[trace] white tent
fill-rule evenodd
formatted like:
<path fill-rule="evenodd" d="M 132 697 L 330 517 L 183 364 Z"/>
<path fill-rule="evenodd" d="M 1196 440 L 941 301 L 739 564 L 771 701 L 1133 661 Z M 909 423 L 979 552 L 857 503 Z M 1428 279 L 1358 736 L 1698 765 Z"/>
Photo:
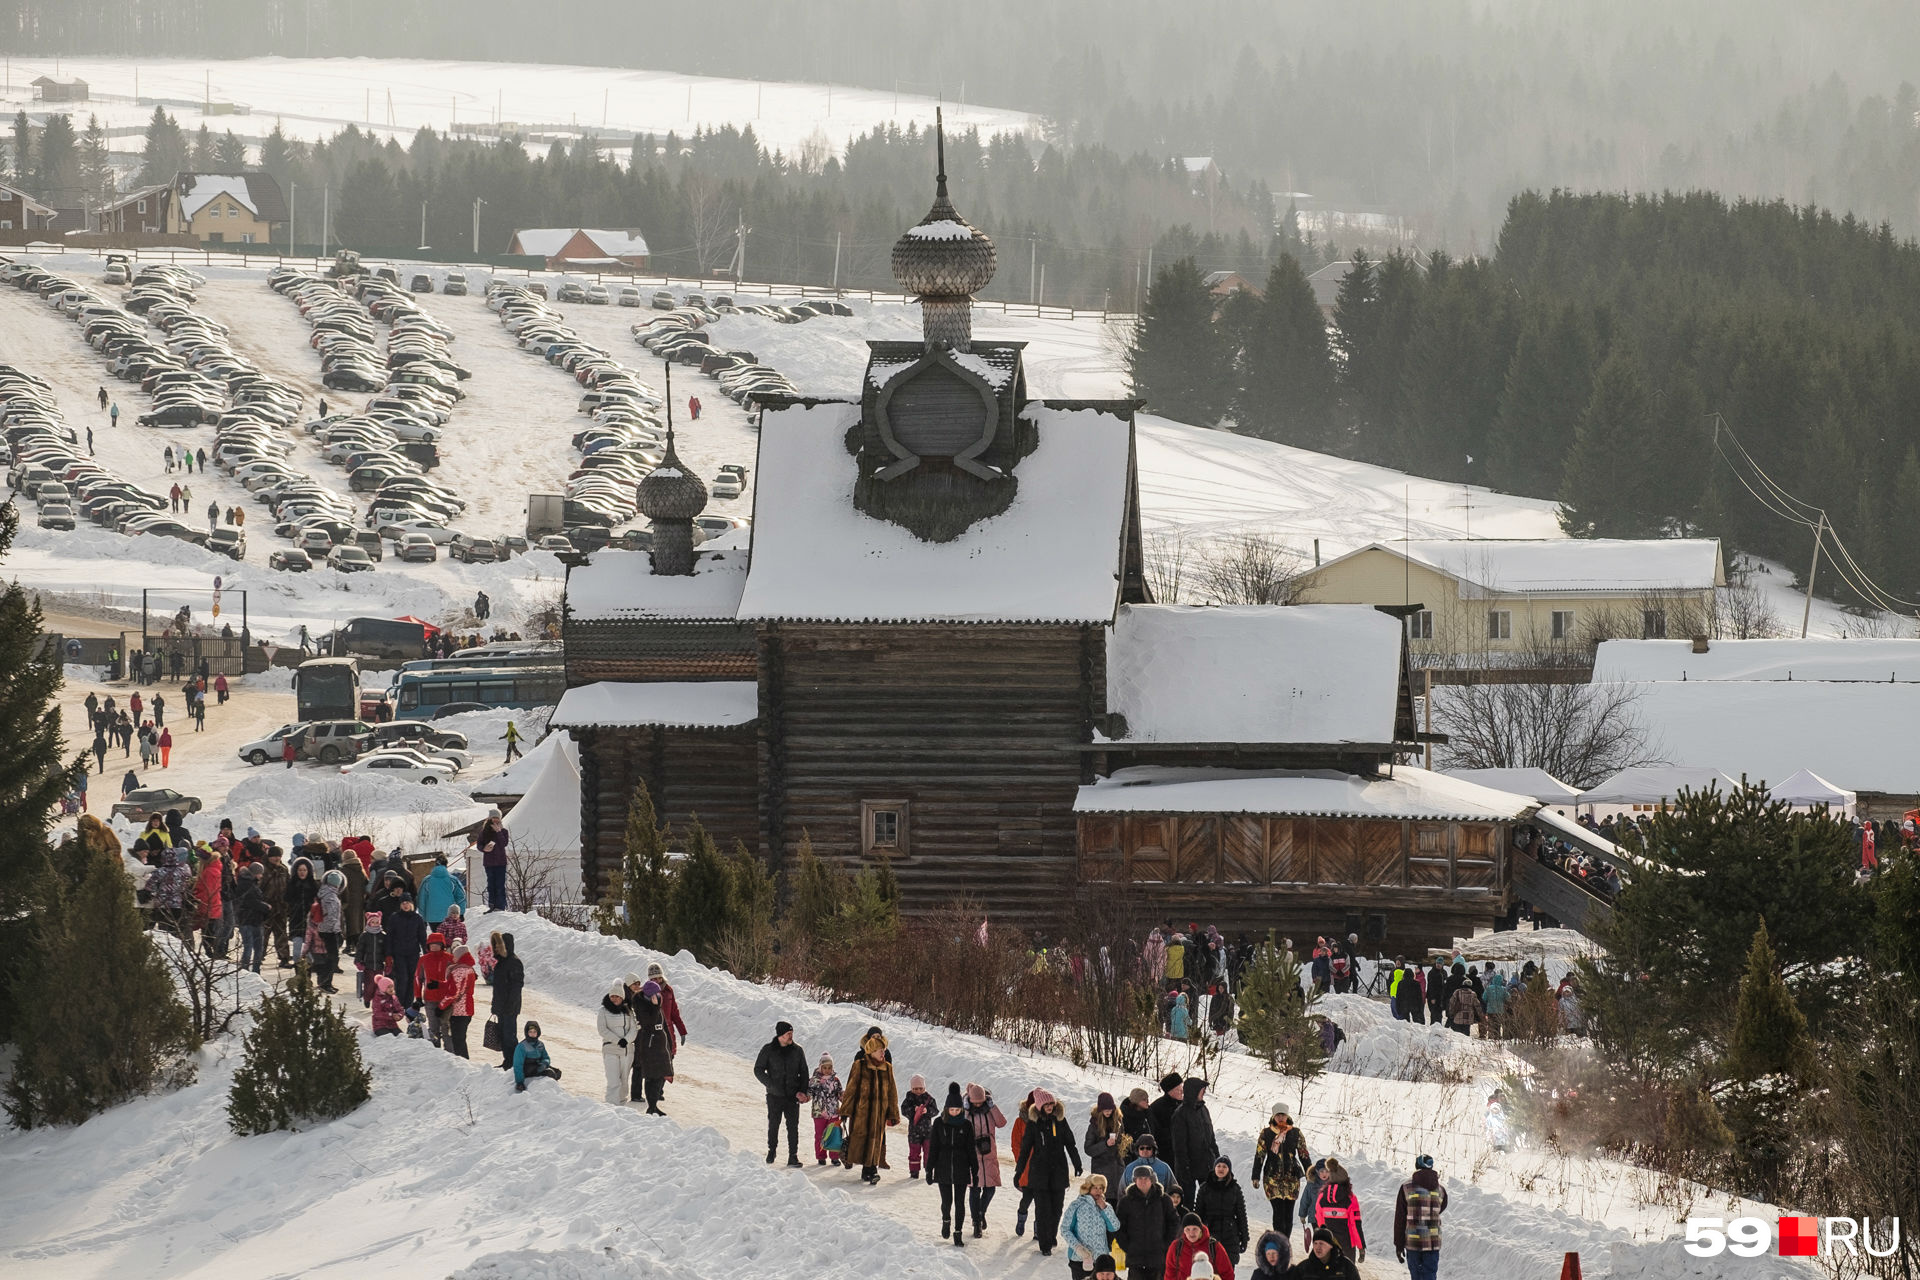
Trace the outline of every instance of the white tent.
<path fill-rule="evenodd" d="M 1581 793 L 1541 768 L 1527 767 L 1523 768 L 1450 769 L 1441 771 L 1448 776 L 1498 790 L 1529 796 L 1543 804 L 1571 804 Z"/>
<path fill-rule="evenodd" d="M 1836 813 L 1851 814 L 1857 799 L 1856 793 L 1838 787 L 1809 770 L 1802 769 L 1784 780 L 1769 791 L 1769 799 L 1800 807 L 1826 806 Z"/>
<path fill-rule="evenodd" d="M 523 797 L 544 768 L 548 755 L 563 751 L 578 768 L 578 747 L 570 733 L 564 730 L 556 730 L 543 739 L 539 743 L 501 771 L 472 785 L 469 794 L 490 800 Z"/>
<path fill-rule="evenodd" d="M 1609 806 L 1657 805 L 1676 801 L 1682 789 L 1701 793 L 1716 786 L 1723 795 L 1731 795 L 1740 784 L 1716 769 L 1684 766 L 1652 765 L 1623 769 L 1591 790 L 1581 794 L 1577 803 L 1584 805 Z"/>
<path fill-rule="evenodd" d="M 569 903 L 580 901 L 581 780 L 575 757 L 567 751 L 556 749 L 547 754 L 544 765 L 506 819 L 511 857 L 537 860 L 537 870 L 548 876 L 554 901 Z"/>

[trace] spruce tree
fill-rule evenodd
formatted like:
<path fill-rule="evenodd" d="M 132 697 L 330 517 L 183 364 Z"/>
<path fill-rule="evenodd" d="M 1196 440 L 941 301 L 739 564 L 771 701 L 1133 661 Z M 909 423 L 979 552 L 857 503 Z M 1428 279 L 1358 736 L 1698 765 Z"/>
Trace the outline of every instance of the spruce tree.
<path fill-rule="evenodd" d="M 215 145 L 215 157 L 218 168 L 225 171 L 241 171 L 247 167 L 247 153 L 245 144 L 230 129 L 225 132 Z"/>
<path fill-rule="evenodd" d="M 33 164 L 32 129 L 28 114 L 23 109 L 18 111 L 12 125 L 13 142 L 11 152 L 13 172 L 13 184 L 21 189 L 32 190 L 31 184 Z"/>
<path fill-rule="evenodd" d="M 1719 1066 L 1724 1083 L 1718 1106 L 1734 1139 L 1735 1158 L 1743 1168 L 1743 1183 L 1771 1197 L 1778 1192 L 1787 1157 L 1798 1140 L 1796 1110 L 1813 1075 L 1815 1057 L 1807 1022 L 1782 978 L 1763 920 L 1752 938 L 1726 1055 Z"/>
<path fill-rule="evenodd" d="M 110 199 L 114 189 L 114 174 L 111 168 L 106 131 L 96 115 L 90 115 L 81 150 L 81 181 L 90 201 L 98 202 Z"/>
<path fill-rule="evenodd" d="M 217 169 L 217 153 L 214 139 L 209 127 L 203 123 L 194 135 L 190 157 L 190 164 L 192 169 L 199 172 L 207 172 Z"/>
<path fill-rule="evenodd" d="M 1488 437 L 1486 477 L 1491 485 L 1509 492 L 1550 495 L 1558 489 L 1567 453 L 1592 392 L 1593 360 L 1589 327 L 1571 306 L 1550 320 L 1535 320 L 1523 329 L 1506 372 L 1500 410 Z"/>
<path fill-rule="evenodd" d="M 1149 411 L 1199 425 L 1214 425 L 1227 413 L 1233 389 L 1232 352 L 1214 321 L 1214 303 L 1194 259 L 1187 256 L 1157 271 L 1137 324 L 1128 357 L 1131 394 L 1146 400 Z"/>
<path fill-rule="evenodd" d="M 1333 369 L 1324 319 L 1301 267 L 1292 256 L 1282 256 L 1269 271 L 1264 297 L 1260 298 L 1244 342 L 1236 417 L 1241 431 L 1311 449 L 1325 450 L 1335 443 Z"/>
<path fill-rule="evenodd" d="M 337 1007 L 317 990 L 303 959 L 285 986 L 263 998 L 243 1045 L 243 1060 L 235 1073 L 228 1100 L 229 1126 L 240 1137 L 293 1129 L 347 1115 L 368 1100 L 371 1093 L 371 1075 L 362 1058 L 355 1030 Z"/>
<path fill-rule="evenodd" d="M 647 947 L 661 948 L 673 890 L 673 874 L 669 852 L 670 830 L 659 823 L 645 780 L 637 782 L 629 804 L 622 862 L 618 874 L 607 887 L 598 916 L 601 932 L 635 941 Z"/>
<path fill-rule="evenodd" d="M 34 166 L 34 184 L 43 200 L 66 207 L 82 203 L 84 198 L 78 142 L 69 115 L 57 114 L 48 118 L 42 128 Z"/>
<path fill-rule="evenodd" d="M 689 950 L 704 964 L 716 962 L 716 946 L 733 921 L 737 900 L 733 873 L 708 832 L 695 820 L 688 830 L 686 855 L 674 877 L 670 908 L 665 931 L 669 941 L 660 949 Z"/>
<path fill-rule="evenodd" d="M 1663 482 L 1659 466 L 1662 443 L 1656 420 L 1655 401 L 1637 358 L 1623 348 L 1617 348 L 1595 374 L 1593 390 L 1567 460 L 1561 492 L 1560 523 L 1573 536 L 1638 538 L 1654 536 L 1659 532 L 1655 501 Z"/>
<path fill-rule="evenodd" d="M 182 1060 L 195 1046 L 190 1021 L 151 934 L 146 933 L 116 841 L 80 838 L 64 842 L 56 856 L 58 864 L 40 877 L 28 941 L 31 956 L 14 976 L 16 1061 L 6 1092 L 6 1112 L 22 1129 L 48 1124 L 75 1124 L 188 1073 Z"/>
<path fill-rule="evenodd" d="M 136 180 L 136 185 L 145 186 L 171 182 L 177 173 L 187 168 L 188 151 L 185 136 L 178 123 L 157 105 L 146 129 L 142 157 L 142 167 Z"/>
<path fill-rule="evenodd" d="M 1236 1027 L 1244 1044 L 1267 1063 L 1269 1069 L 1298 1080 L 1302 1107 L 1307 1084 L 1325 1071 L 1327 1058 L 1322 1046 L 1318 1018 L 1311 1010 L 1318 993 L 1302 987 L 1302 970 L 1292 950 L 1276 945 L 1271 930 L 1244 971 L 1237 994 L 1240 1012 Z"/>
<path fill-rule="evenodd" d="M 274 128 L 263 140 L 261 146 L 260 167 L 285 187 L 292 178 L 291 147 L 278 122 Z"/>
<path fill-rule="evenodd" d="M 1377 276 L 1375 265 L 1362 250 L 1355 250 L 1347 273 L 1340 280 L 1333 315 L 1335 329 L 1334 344 L 1343 358 L 1343 368 L 1349 371 L 1365 366 L 1379 327 Z"/>

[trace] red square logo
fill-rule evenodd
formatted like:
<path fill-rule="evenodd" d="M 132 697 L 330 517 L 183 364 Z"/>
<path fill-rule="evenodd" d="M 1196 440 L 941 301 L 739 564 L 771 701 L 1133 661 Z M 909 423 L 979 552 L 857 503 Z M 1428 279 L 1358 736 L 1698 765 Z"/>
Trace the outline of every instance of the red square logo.
<path fill-rule="evenodd" d="M 1778 1218 L 1779 1242 L 1779 1255 L 1783 1257 L 1815 1257 L 1818 1253 L 1819 1228 L 1817 1217 L 1789 1216 Z"/>

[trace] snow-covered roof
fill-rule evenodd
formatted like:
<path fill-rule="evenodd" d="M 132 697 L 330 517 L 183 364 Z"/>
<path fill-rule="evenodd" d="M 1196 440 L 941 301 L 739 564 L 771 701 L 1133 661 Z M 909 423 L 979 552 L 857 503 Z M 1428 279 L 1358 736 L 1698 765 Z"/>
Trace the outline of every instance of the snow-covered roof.
<path fill-rule="evenodd" d="M 1333 605 L 1208 607 L 1128 604 L 1120 609 L 1107 640 L 1107 704 L 1126 718 L 1126 741 L 1175 743 L 1224 742 L 1287 744 L 1392 743 L 1400 682 L 1401 636 L 1397 620 L 1368 606 Z"/>
<path fill-rule="evenodd" d="M 635 727 L 718 728 L 749 724 L 757 717 L 757 684 L 753 681 L 721 681 L 713 682 L 600 682 L 566 690 L 550 722 L 554 728 L 631 728 Z"/>
<path fill-rule="evenodd" d="M 973 230 L 964 223 L 951 219 L 940 219 L 911 226 L 904 234 L 909 238 L 918 240 L 941 241 L 967 240 L 973 236 Z"/>
<path fill-rule="evenodd" d="M 643 551 L 603 550 L 594 553 L 586 564 L 575 566 L 569 573 L 566 590 L 567 612 L 573 621 L 731 620 L 736 616 L 747 575 L 749 556 L 744 550 L 696 551 L 693 575 L 656 575 L 651 572 L 651 554 Z"/>
<path fill-rule="evenodd" d="M 1702 792 L 1715 787 L 1725 796 L 1737 789 L 1737 784 L 1723 772 L 1711 767 L 1664 765 L 1648 765 L 1623 769 L 1580 796 L 1579 804 L 1655 804 L 1675 801 L 1682 790 Z"/>
<path fill-rule="evenodd" d="M 1706 591 L 1724 583 L 1718 539 L 1455 539 L 1376 542 L 1329 562 L 1327 568 L 1374 549 L 1407 559 L 1461 581 L 1464 597 L 1529 594 L 1583 596 L 1673 590 Z"/>
<path fill-rule="evenodd" d="M 128 192 L 109 203 L 96 209 L 96 212 L 112 212 L 131 206 L 142 200 L 149 199 L 170 190 L 171 183 L 159 183 Z"/>
<path fill-rule="evenodd" d="M 608 259 L 648 255 L 649 249 L 643 237 L 636 233 L 627 231 L 585 228 L 561 227 L 557 228 L 529 228 L 516 231 L 515 236 L 523 254 L 550 257 L 557 255 L 576 235 L 584 236 Z"/>
<path fill-rule="evenodd" d="M 853 505 L 856 464 L 844 441 L 861 414 L 858 404 L 820 403 L 766 408 L 760 429 L 752 559 L 738 615 L 743 619 L 842 621 L 1109 622 L 1116 607 L 1131 430 L 1125 417 L 1097 409 L 1054 409 L 1033 403 L 1022 412 L 1037 427 L 1038 445 L 1014 470 L 1018 490 L 1007 511 L 976 523 L 948 543 L 927 542 L 900 525 L 866 515 Z"/>
<path fill-rule="evenodd" d="M 1689 640 L 1609 640 L 1597 645 L 1593 681 L 1821 681 L 1920 682 L 1920 639 L 1824 639 L 1777 639 L 1713 640 L 1705 653 L 1695 653 Z"/>
<path fill-rule="evenodd" d="M 226 195 L 256 216 L 261 215 L 245 174 L 182 174 L 179 180 L 180 215 L 190 220 L 221 195 Z"/>
<path fill-rule="evenodd" d="M 1331 770 L 1244 770 L 1142 766 L 1123 769 L 1078 790 L 1074 810 L 1081 813 L 1223 813 L 1426 820 L 1506 821 L 1516 819 L 1536 807 L 1532 798 L 1490 789 L 1422 769 L 1399 766 L 1388 776 L 1373 778 Z"/>
<path fill-rule="evenodd" d="M 1530 796 L 1544 804 L 1570 803 L 1581 793 L 1541 768 L 1488 768 L 1484 769 L 1450 769 L 1444 771 L 1448 776 L 1491 788 Z"/>
<path fill-rule="evenodd" d="M 1798 806 L 1828 805 L 1836 809 L 1853 807 L 1857 799 L 1856 793 L 1836 786 L 1810 770 L 1802 769 L 1773 787 L 1768 798 Z"/>
<path fill-rule="evenodd" d="M 1631 711 L 1667 760 L 1710 767 L 1757 784 L 1771 784 L 1806 769 L 1846 790 L 1900 793 L 1920 792 L 1920 757 L 1905 746 L 1920 718 L 1920 683 L 1839 683 L 1797 680 L 1762 682 L 1724 681 L 1648 682 L 1624 685 L 1634 694 Z"/>
<path fill-rule="evenodd" d="M 9 184 L 0 183 L 0 194 L 20 201 L 27 212 L 42 215 L 54 214 L 55 210 L 33 198 L 30 194 Z"/>

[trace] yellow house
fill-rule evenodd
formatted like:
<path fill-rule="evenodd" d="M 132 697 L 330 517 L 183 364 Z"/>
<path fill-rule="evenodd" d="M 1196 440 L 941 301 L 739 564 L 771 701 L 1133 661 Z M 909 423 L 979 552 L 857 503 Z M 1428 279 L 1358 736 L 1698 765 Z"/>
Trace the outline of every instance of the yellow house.
<path fill-rule="evenodd" d="M 285 199 L 275 179 L 262 170 L 236 173 L 181 173 L 176 176 L 167 205 L 166 230 L 169 234 L 188 234 L 206 244 L 271 243 L 289 220 Z"/>
<path fill-rule="evenodd" d="M 1309 571 L 1301 597 L 1308 602 L 1422 606 L 1406 619 L 1410 653 L 1419 665 L 1464 666 L 1589 654 L 1604 639 L 1685 637 L 1706 632 L 1713 616 L 1717 589 L 1726 583 L 1718 539 L 1603 540 L 1598 539 L 1488 540 L 1461 539 L 1373 543 Z"/>

